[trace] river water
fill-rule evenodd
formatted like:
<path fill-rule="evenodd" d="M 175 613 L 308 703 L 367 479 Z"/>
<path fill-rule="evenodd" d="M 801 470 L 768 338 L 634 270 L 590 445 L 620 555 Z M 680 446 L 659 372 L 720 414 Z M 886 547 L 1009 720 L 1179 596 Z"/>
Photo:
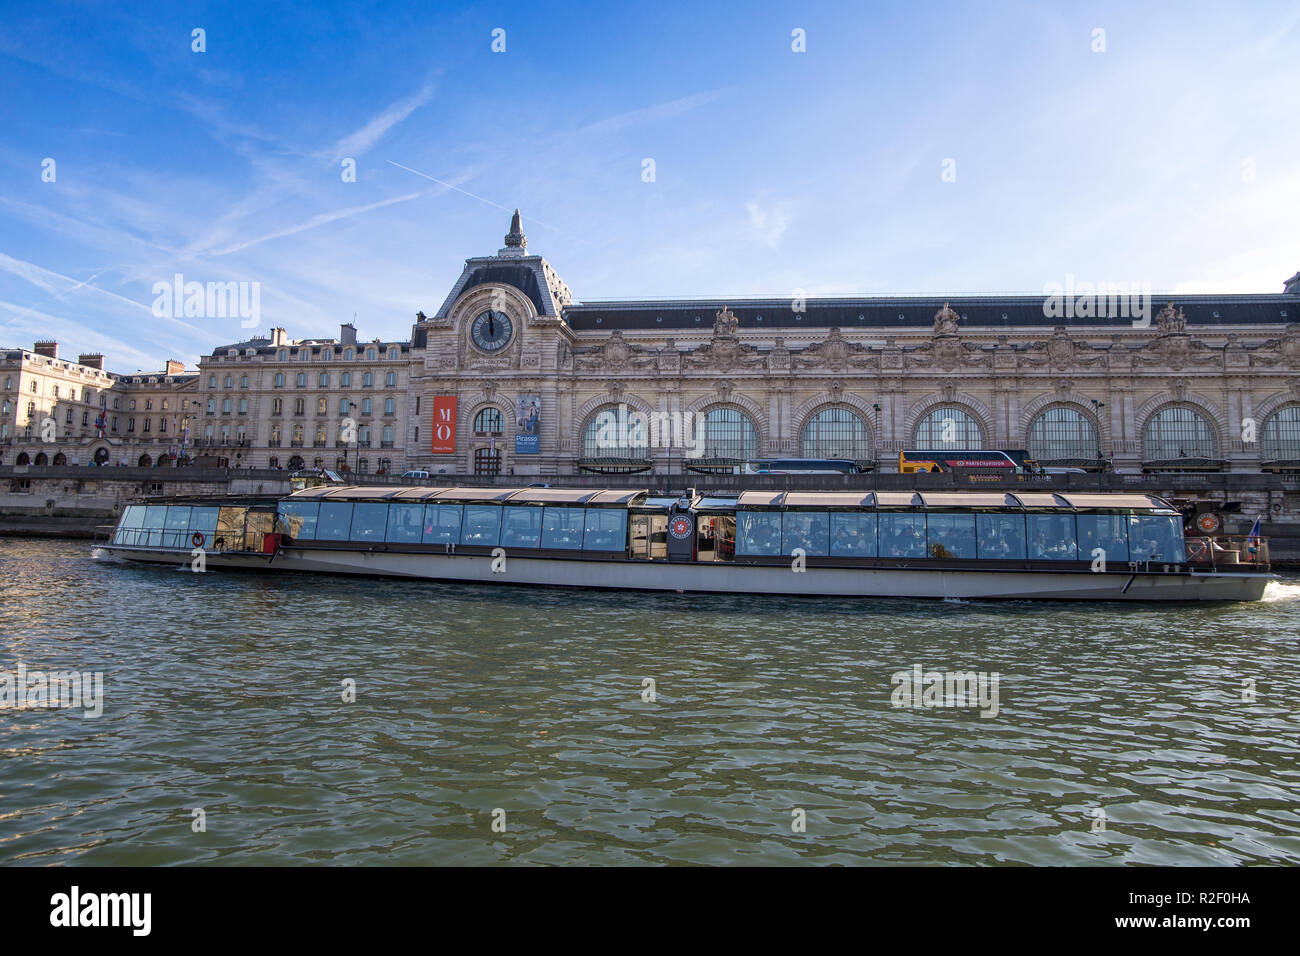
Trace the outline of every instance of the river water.
<path fill-rule="evenodd" d="M 85 542 L 0 538 L 0 669 L 102 671 L 102 714 L 34 706 L 0 708 L 0 863 L 172 864 L 809 863 L 1227 864 L 1300 862 L 1300 783 L 1296 675 L 1300 670 L 1300 577 L 1288 576 L 1255 605 L 1183 606 L 816 600 L 582 592 L 294 575 L 279 577 L 134 566 L 94 556 Z M 900 681 L 914 669 L 985 673 L 985 706 L 907 706 Z"/>

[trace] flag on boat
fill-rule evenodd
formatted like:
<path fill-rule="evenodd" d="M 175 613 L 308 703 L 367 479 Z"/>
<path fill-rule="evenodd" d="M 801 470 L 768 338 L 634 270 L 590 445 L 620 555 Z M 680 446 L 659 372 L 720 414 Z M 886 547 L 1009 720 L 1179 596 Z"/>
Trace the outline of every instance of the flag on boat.
<path fill-rule="evenodd" d="M 1254 523 L 1251 528 L 1247 538 L 1254 539 L 1258 539 L 1260 536 L 1260 530 L 1261 516 L 1257 516 Z"/>

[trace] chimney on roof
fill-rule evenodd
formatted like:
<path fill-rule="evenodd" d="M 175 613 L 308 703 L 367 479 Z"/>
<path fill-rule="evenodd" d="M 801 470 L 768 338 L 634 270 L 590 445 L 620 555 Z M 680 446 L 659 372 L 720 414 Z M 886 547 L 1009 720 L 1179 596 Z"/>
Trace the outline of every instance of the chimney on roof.
<path fill-rule="evenodd" d="M 87 354 L 82 354 L 78 356 L 78 364 L 87 367 L 96 369 L 102 371 L 104 366 L 104 358 L 103 354 L 97 353 L 89 353 Z"/>
<path fill-rule="evenodd" d="M 1300 270 L 1284 283 L 1284 294 L 1295 294 L 1300 295 Z"/>
<path fill-rule="evenodd" d="M 34 345 L 34 351 L 38 354 L 50 358 L 57 359 L 59 345 L 57 341 L 48 340 L 36 341 Z"/>
<path fill-rule="evenodd" d="M 278 346 L 287 344 L 287 337 L 285 329 L 281 328 L 273 328 L 270 330 L 271 346 Z"/>
<path fill-rule="evenodd" d="M 357 342 L 357 331 L 355 327 L 352 323 L 343 323 L 340 328 L 340 344 L 356 346 Z"/>
<path fill-rule="evenodd" d="M 168 359 L 165 368 L 165 375 L 172 376 L 183 374 L 185 370 L 185 366 L 184 362 Z"/>

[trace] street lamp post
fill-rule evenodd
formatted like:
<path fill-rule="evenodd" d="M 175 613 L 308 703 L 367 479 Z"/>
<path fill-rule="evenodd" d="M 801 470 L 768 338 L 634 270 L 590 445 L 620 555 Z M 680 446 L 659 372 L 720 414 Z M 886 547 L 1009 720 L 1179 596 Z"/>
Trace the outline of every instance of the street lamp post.
<path fill-rule="evenodd" d="M 1094 414 L 1097 438 L 1096 446 L 1098 470 L 1098 490 L 1103 491 L 1104 461 L 1102 454 L 1101 441 L 1100 413 L 1101 409 L 1105 407 L 1105 403 L 1091 398 L 1091 403 L 1094 409 Z"/>
<path fill-rule="evenodd" d="M 874 403 L 872 407 L 875 413 L 875 433 L 873 445 L 873 497 L 878 491 L 878 481 L 880 460 L 876 444 L 879 440 L 880 428 L 880 417 L 881 407 L 879 403 Z"/>

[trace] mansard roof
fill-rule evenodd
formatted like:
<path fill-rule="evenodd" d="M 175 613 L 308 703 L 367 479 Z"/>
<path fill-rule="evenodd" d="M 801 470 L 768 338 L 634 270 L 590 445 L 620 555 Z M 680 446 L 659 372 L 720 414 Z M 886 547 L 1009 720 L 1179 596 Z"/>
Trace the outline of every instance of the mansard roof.
<path fill-rule="evenodd" d="M 434 317 L 443 318 L 449 313 L 453 304 L 464 292 L 481 285 L 492 283 L 512 286 L 525 295 L 531 302 L 539 315 L 558 316 L 561 304 L 556 301 L 546 275 L 547 266 L 541 256 L 524 256 L 515 258 L 485 257 L 468 259 L 460 278 Z"/>
<path fill-rule="evenodd" d="M 741 299 L 643 300 L 585 302 L 565 307 L 563 316 L 572 328 L 583 331 L 712 329 L 716 312 L 725 306 L 735 313 L 740 330 L 854 328 L 882 330 L 932 328 L 936 314 L 947 302 L 960 318 L 960 326 L 987 329 L 1061 326 L 1079 328 L 1113 327 L 1118 330 L 1133 328 L 1131 317 L 1045 316 L 1043 296 L 993 296 L 934 297 L 808 298 L 802 314 L 793 312 L 791 298 Z M 1185 313 L 1187 325 L 1284 325 L 1300 321 L 1300 296 L 1287 294 L 1191 295 L 1152 293 L 1150 315 L 1154 327 L 1156 315 L 1171 301 Z"/>

